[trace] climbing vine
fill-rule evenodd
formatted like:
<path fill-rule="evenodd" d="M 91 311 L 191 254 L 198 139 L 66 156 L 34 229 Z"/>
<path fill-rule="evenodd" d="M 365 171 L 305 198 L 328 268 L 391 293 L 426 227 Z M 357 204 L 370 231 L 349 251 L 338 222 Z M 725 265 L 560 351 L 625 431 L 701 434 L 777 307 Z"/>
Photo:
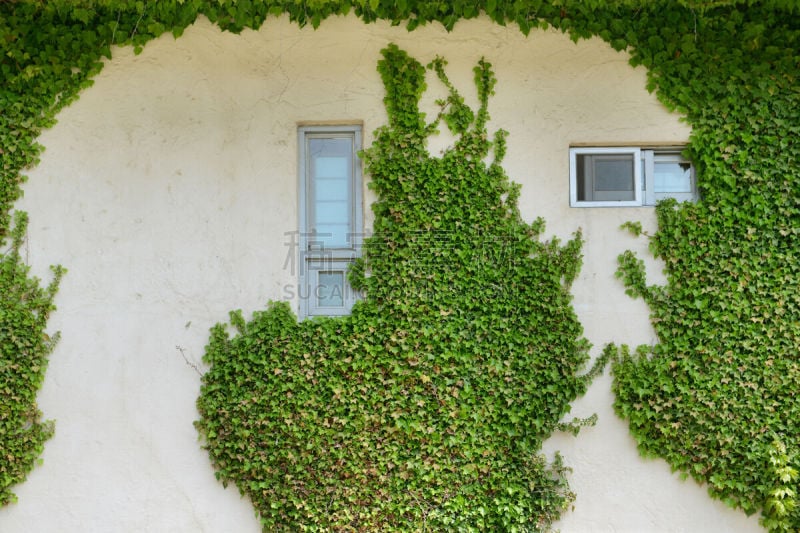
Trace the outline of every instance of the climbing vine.
<path fill-rule="evenodd" d="M 256 506 L 265 530 L 310 528 L 317 530 L 537 530 L 549 527 L 572 500 L 560 460 L 547 464 L 540 447 L 604 363 L 580 376 L 589 349 L 570 305 L 568 287 L 579 269 L 581 240 L 540 242 L 544 222 L 523 223 L 516 208 L 517 188 L 509 183 L 500 165 L 505 146 L 505 132 L 487 135 L 488 102 L 496 80 L 488 64 L 482 61 L 474 70 L 481 108 L 470 110 L 446 76 L 443 58 L 428 65 L 449 90 L 438 118 L 428 125 L 417 105 L 425 86 L 425 68 L 395 46 L 388 47 L 378 67 L 385 86 L 389 124 L 377 131 L 375 143 L 362 154 L 378 200 L 373 206 L 375 235 L 366 240 L 364 254 L 351 274 L 352 284 L 366 294 L 348 317 L 297 323 L 285 304 L 274 304 L 247 323 L 238 312 L 231 317 L 238 334 L 230 340 L 223 325 L 215 327 L 205 357 L 211 368 L 203 377 L 198 426 L 221 480 L 235 483 Z M 458 139 L 439 159 L 427 154 L 426 140 L 442 121 Z"/>
<path fill-rule="evenodd" d="M 642 296 L 649 304 L 659 343 L 651 349 L 623 350 L 614 366 L 617 413 L 626 418 L 643 454 L 665 458 L 675 469 L 708 484 L 711 494 L 749 513 L 762 510 L 764 527 L 796 531 L 800 526 L 796 502 L 798 455 L 798 356 L 800 345 L 799 275 L 800 189 L 798 136 L 800 129 L 799 4 L 793 0 L 627 0 L 429 1 L 407 0 L 273 0 L 162 0 L 158 2 L 108 0 L 0 1 L 0 239 L 7 248 L 3 265 L 14 263 L 9 289 L 0 293 L 3 309 L 15 307 L 31 281 L 17 253 L 24 224 L 11 225 L 12 204 L 19 198 L 24 171 L 35 163 L 41 149 L 35 142 L 41 130 L 53 124 L 56 113 L 90 83 L 114 45 L 132 45 L 138 50 L 152 38 L 169 31 L 177 37 L 200 13 L 230 32 L 259 27 L 269 15 L 286 14 L 300 25 L 319 25 L 326 17 L 352 12 L 367 22 L 383 19 L 413 27 L 436 21 L 451 29 L 459 20 L 484 14 L 500 24 L 516 24 L 523 33 L 549 25 L 568 32 L 576 39 L 597 35 L 648 69 L 648 85 L 668 107 L 683 114 L 694 130 L 687 152 L 697 167 L 702 200 L 692 204 L 663 203 L 656 210 L 660 229 L 649 237 L 654 253 L 665 261 L 666 286 L 648 286 L 636 256 L 625 254 L 619 271 L 631 294 Z M 349 332 L 329 322 L 315 326 L 293 324 L 277 304 L 268 323 L 283 324 L 269 339 L 308 335 L 305 328 L 321 328 L 339 339 Z M 469 114 L 454 101 L 442 119 L 457 132 Z M 376 208 L 389 236 L 395 230 L 386 200 Z M 18 326 L 2 315 L 4 336 L 20 338 Z M 238 338 L 223 341 L 217 332 L 211 345 L 238 350 Z M 12 403 L 24 401 L 9 393 L 15 386 L 0 382 L 0 393 Z M 369 276 L 362 281 L 376 299 L 391 288 L 372 286 Z M 454 315 L 443 315 L 432 332 L 453 324 Z M 386 298 L 384 305 L 414 308 L 402 299 Z M 474 116 L 472 125 L 461 133 L 466 140 L 481 120 Z M 381 260 L 363 265 L 380 274 Z M 34 345 L 43 338 L 27 330 Z M 397 202 L 387 185 L 382 192 Z M 241 364 L 257 364 L 244 357 Z M 462 148 L 476 143 L 464 140 Z"/>
<path fill-rule="evenodd" d="M 664 457 L 674 469 L 707 484 L 710 494 L 750 514 L 762 509 L 762 524 L 775 532 L 800 530 L 800 512 L 795 504 L 799 486 L 796 474 L 800 444 L 800 404 L 795 400 L 800 388 L 800 143 L 800 23 L 786 13 L 753 6 L 745 10 L 720 10 L 726 17 L 698 18 L 690 12 L 652 12 L 633 23 L 635 33 L 648 36 L 645 46 L 638 44 L 634 62 L 648 65 L 651 81 L 670 105 L 683 111 L 694 128 L 688 153 L 697 165 L 702 196 L 699 202 L 679 205 L 668 201 L 657 207 L 659 232 L 649 237 L 653 253 L 665 261 L 666 286 L 647 286 L 642 263 L 631 253 L 621 255 L 619 272 L 630 294 L 643 297 L 650 307 L 659 345 L 620 358 L 613 366 L 617 412 L 627 420 L 643 454 Z M 783 470 L 775 469 L 775 445 L 782 451 Z"/>
<path fill-rule="evenodd" d="M 28 268 L 23 262 L 20 255 L 28 220 L 24 214 L 18 213 L 10 233 L 10 246 L 0 257 L 0 362 L 0 470 L 0 506 L 16 499 L 10 487 L 25 479 L 43 449 L 43 444 L 52 434 L 52 422 L 42 420 L 36 401 L 36 395 L 43 379 L 49 353 L 56 339 L 48 336 L 45 331 L 48 314 L 53 308 L 52 300 L 63 272 L 60 268 L 54 269 L 55 279 L 46 287 L 41 287 L 38 280 L 29 276 Z"/>

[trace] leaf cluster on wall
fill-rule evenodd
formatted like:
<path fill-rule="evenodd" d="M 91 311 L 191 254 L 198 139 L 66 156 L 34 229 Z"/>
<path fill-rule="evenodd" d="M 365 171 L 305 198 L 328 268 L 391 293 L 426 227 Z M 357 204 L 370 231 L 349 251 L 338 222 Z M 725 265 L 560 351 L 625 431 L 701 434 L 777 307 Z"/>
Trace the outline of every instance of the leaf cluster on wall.
<path fill-rule="evenodd" d="M 389 124 L 377 131 L 375 143 L 364 152 L 365 168 L 376 193 L 374 235 L 366 240 L 363 256 L 351 275 L 353 285 L 366 294 L 347 317 L 297 322 L 285 304 L 275 304 L 246 322 L 239 312 L 231 315 L 237 334 L 231 339 L 222 325 L 215 328 L 205 356 L 211 368 L 204 376 L 197 424 L 221 480 L 235 483 L 255 504 L 265 530 L 309 528 L 315 530 L 528 530 L 548 528 L 572 500 L 559 459 L 549 465 L 540 448 L 602 365 L 581 376 L 589 348 L 570 304 L 569 286 L 580 265 L 580 234 L 567 243 L 539 241 L 544 222 L 523 223 L 516 208 L 517 188 L 510 184 L 501 166 L 505 132 L 491 136 L 486 131 L 488 101 L 496 79 L 485 61 L 474 69 L 481 104 L 477 112 L 469 108 L 445 76 L 445 61 L 439 58 L 428 65 L 451 91 L 438 118 L 428 125 L 417 105 L 425 85 L 425 68 L 395 46 L 389 46 L 378 67 L 385 85 Z M 427 154 L 426 141 L 442 120 L 458 139 L 439 159 Z"/>
<path fill-rule="evenodd" d="M 648 286 L 639 260 L 629 253 L 621 255 L 619 272 L 632 296 L 642 296 L 649 305 L 659 344 L 624 354 L 614 366 L 615 410 L 627 420 L 643 454 L 665 458 L 673 468 L 707 484 L 710 494 L 751 514 L 763 509 L 762 522 L 770 531 L 800 530 L 800 509 L 796 508 L 798 452 L 800 448 L 800 405 L 795 398 L 800 390 L 800 125 L 800 22 L 787 14 L 752 6 L 745 10 L 726 10 L 727 17 L 699 18 L 688 12 L 653 11 L 636 19 L 630 31 L 643 36 L 635 44 L 634 62 L 649 67 L 651 83 L 669 104 L 685 113 L 693 129 L 688 153 L 697 166 L 702 199 L 696 203 L 665 202 L 657 207 L 658 232 L 649 238 L 652 252 L 665 261 L 666 286 Z M 786 469 L 775 471 L 772 455 L 776 442 L 785 449 Z"/>
<path fill-rule="evenodd" d="M 45 333 L 47 318 L 54 308 L 52 302 L 64 269 L 54 268 L 54 280 L 46 287 L 41 286 L 39 280 L 29 275 L 29 270 L 20 256 L 27 224 L 25 213 L 18 213 L 7 239 L 0 240 L 0 246 L 7 247 L 0 257 L 0 346 L 0 452 L 0 506 L 16 500 L 10 487 L 24 480 L 42 452 L 44 443 L 53 433 L 52 421 L 44 421 L 37 406 L 36 397 L 44 376 L 48 356 L 56 340 Z"/>

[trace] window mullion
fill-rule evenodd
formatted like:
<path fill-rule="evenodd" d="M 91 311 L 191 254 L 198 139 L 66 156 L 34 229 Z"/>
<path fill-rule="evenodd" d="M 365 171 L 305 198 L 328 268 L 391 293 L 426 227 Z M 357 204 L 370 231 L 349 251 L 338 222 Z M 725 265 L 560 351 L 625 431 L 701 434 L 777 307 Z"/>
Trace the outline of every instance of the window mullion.
<path fill-rule="evenodd" d="M 654 154 L 653 150 L 642 150 L 643 157 L 644 185 L 644 192 L 645 196 L 644 201 L 644 205 L 655 205 L 656 201 L 655 192 L 655 187 Z"/>

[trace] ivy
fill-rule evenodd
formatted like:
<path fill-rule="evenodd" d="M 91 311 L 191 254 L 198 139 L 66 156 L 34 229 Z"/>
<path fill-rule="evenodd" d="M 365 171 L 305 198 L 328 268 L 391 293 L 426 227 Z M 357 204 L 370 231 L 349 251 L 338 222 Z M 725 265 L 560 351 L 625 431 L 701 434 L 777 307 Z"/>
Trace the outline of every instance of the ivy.
<path fill-rule="evenodd" d="M 287 14 L 292 21 L 317 27 L 328 16 L 353 13 L 366 22 L 385 20 L 412 28 L 437 21 L 450 30 L 461 20 L 484 14 L 499 24 L 514 24 L 524 33 L 549 25 L 569 33 L 574 40 L 596 35 L 631 55 L 632 64 L 648 68 L 648 85 L 669 108 L 683 114 L 693 129 L 687 153 L 697 167 L 702 198 L 698 203 L 677 205 L 667 202 L 656 208 L 659 230 L 648 237 L 654 254 L 664 260 L 667 285 L 660 287 L 648 285 L 638 258 L 628 253 L 621 258 L 620 276 L 631 294 L 646 299 L 660 343 L 651 349 L 621 350 L 614 367 L 617 412 L 627 420 L 643 454 L 665 458 L 673 468 L 709 485 L 710 494 L 749 513 L 762 510 L 765 528 L 800 530 L 796 476 L 798 441 L 798 348 L 800 344 L 800 260 L 800 159 L 799 4 L 794 0 L 566 0 L 485 1 L 355 0 L 162 0 L 158 2 L 107 0 L 0 1 L 0 238 L 4 244 L 20 241 L 12 236 L 11 205 L 20 197 L 24 171 L 34 165 L 42 148 L 35 141 L 42 129 L 52 125 L 57 111 L 73 100 L 99 70 L 112 45 L 132 45 L 137 52 L 149 40 L 167 31 L 177 36 L 201 14 L 229 32 L 260 27 L 269 16 Z M 385 100 L 393 121 L 387 131 L 407 131 L 409 144 L 395 148 L 419 158 L 394 162 L 429 178 L 430 193 L 444 193 L 447 202 L 462 198 L 461 215 L 470 216 L 472 198 L 435 188 L 441 169 L 422 154 L 424 122 L 398 98 L 416 99 L 408 90 L 398 89 Z M 413 316 L 421 304 L 448 313 L 450 301 L 463 305 L 457 294 L 420 304 L 401 297 L 403 283 L 439 282 L 420 272 L 377 288 L 370 279 L 382 272 L 378 246 L 361 267 L 365 288 L 389 310 Z M 486 146 L 473 138 L 481 118 L 465 108 L 452 87 L 439 121 L 461 133 L 461 144 L 443 165 L 461 165 L 457 174 L 473 176 Z M 393 201 L 420 184 L 399 179 L 375 185 L 383 199 L 376 208 L 382 234 L 399 236 L 406 219 L 393 219 Z M 2 291 L 2 309 L 15 307 L 30 278 L 15 274 L 12 289 Z M 413 204 L 407 218 L 431 224 L 421 230 L 433 236 L 446 221 L 427 220 L 426 206 Z M 455 336 L 457 314 L 452 313 L 429 325 L 421 339 L 440 331 Z M 550 274 L 571 280 L 578 262 L 552 260 Z M 385 339 L 348 337 L 364 351 L 386 349 Z M 294 325 L 288 319 L 275 339 L 295 338 L 312 326 Z M 400 249 L 407 264 L 424 244 L 420 237 Z M 316 326 L 343 340 L 350 332 L 327 323 Z M 247 353 L 236 338 L 211 344 Z M 493 154 L 502 160 L 503 134 L 492 139 Z M 3 259 L 16 258 L 15 273 L 25 270 L 12 250 Z M 434 75 L 444 71 L 444 62 L 433 63 Z M 372 172 L 379 176 L 382 165 L 374 158 Z M 407 63 L 415 78 L 423 68 Z M 266 312 L 283 316 L 280 304 Z M 406 353 L 396 334 L 397 353 Z M 509 186 L 509 205 L 513 205 L 514 188 Z M 257 364 L 243 355 L 239 364 Z M 356 324 L 359 313 L 345 323 Z M 440 258 L 442 270 L 451 264 Z"/>
<path fill-rule="evenodd" d="M 780 440 L 774 439 L 769 453 L 769 467 L 775 481 L 775 487 L 768 492 L 768 496 L 765 506 L 765 517 L 762 523 L 771 531 L 790 531 L 794 529 L 791 518 L 797 507 L 797 492 L 793 485 L 798 479 L 798 471 L 790 465 L 792 458 L 788 455 L 786 447 Z"/>
<path fill-rule="evenodd" d="M 45 289 L 41 287 L 38 280 L 29 276 L 29 270 L 19 255 L 27 225 L 26 215 L 18 213 L 10 233 L 10 247 L 0 257 L 0 366 L 0 473 L 0 506 L 16 499 L 10 487 L 25 479 L 43 449 L 43 444 L 53 433 L 53 422 L 42 420 L 36 402 L 36 394 L 42 382 L 49 354 L 56 340 L 44 332 L 48 315 L 53 308 L 52 300 L 63 272 L 60 268 L 54 268 L 55 278 Z"/>
<path fill-rule="evenodd" d="M 664 202 L 657 207 L 658 232 L 649 237 L 652 253 L 665 261 L 666 286 L 647 286 L 642 262 L 628 251 L 619 258 L 619 275 L 631 296 L 645 298 L 660 343 L 633 356 L 621 356 L 613 366 L 616 411 L 627 420 L 643 454 L 665 458 L 675 470 L 706 484 L 711 495 L 750 514 L 762 510 L 762 525 L 773 531 L 800 530 L 800 513 L 796 505 L 797 477 L 781 474 L 774 466 L 774 440 L 780 442 L 782 467 L 794 473 L 800 444 L 800 406 L 795 400 L 800 384 L 800 177 L 797 136 L 800 125 L 800 93 L 798 89 L 800 25 L 784 12 L 753 5 L 745 9 L 717 8 L 712 16 L 696 17 L 690 11 L 667 13 L 665 9 L 644 10 L 633 26 L 638 35 L 648 35 L 645 46 L 637 42 L 633 60 L 650 68 L 650 81 L 668 105 L 685 113 L 694 128 L 688 152 L 697 165 L 702 198 L 698 203 Z"/>
<path fill-rule="evenodd" d="M 517 191 L 500 166 L 505 134 L 487 135 L 488 102 L 496 81 L 489 64 L 482 60 L 474 70 L 481 108 L 472 111 L 446 76 L 444 59 L 436 59 L 428 66 L 450 91 L 437 118 L 428 125 L 417 107 L 425 85 L 425 68 L 393 44 L 385 49 L 378 69 L 384 82 L 389 123 L 376 132 L 374 144 L 362 154 L 376 194 L 374 235 L 366 240 L 364 255 L 351 273 L 352 284 L 366 293 L 347 318 L 297 321 L 285 304 L 273 304 L 246 322 L 239 312 L 231 316 L 236 335 L 229 339 L 225 326 L 216 325 L 205 356 L 211 368 L 203 377 L 197 425 L 221 480 L 234 483 L 254 503 L 266 532 L 278 529 L 433 530 L 536 530 L 548 528 L 573 499 L 559 458 L 549 465 L 541 453 L 542 441 L 558 428 L 574 431 L 591 420 L 558 425 L 570 405 L 605 364 L 603 358 L 588 375 L 578 374 L 588 359 L 588 347 L 571 306 L 568 288 L 580 265 L 581 234 L 565 244 L 539 241 L 544 222 L 523 223 L 516 206 Z M 442 121 L 458 140 L 438 159 L 427 154 L 426 141 Z"/>

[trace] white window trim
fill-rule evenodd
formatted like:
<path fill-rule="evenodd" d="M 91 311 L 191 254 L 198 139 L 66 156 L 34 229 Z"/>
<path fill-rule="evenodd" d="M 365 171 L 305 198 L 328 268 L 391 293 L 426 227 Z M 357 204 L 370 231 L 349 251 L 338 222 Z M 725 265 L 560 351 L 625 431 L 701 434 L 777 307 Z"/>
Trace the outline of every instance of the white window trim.
<path fill-rule="evenodd" d="M 358 298 L 347 281 L 346 274 L 350 263 L 360 255 L 363 237 L 363 201 L 361 160 L 357 157 L 362 145 L 362 128 L 360 124 L 342 124 L 340 125 L 306 125 L 298 127 L 298 178 L 299 276 L 299 315 L 301 319 L 313 316 L 338 316 L 347 315 Z M 344 247 L 326 247 L 318 248 L 314 246 L 315 240 L 309 225 L 310 178 L 307 165 L 307 139 L 315 137 L 351 137 L 353 141 L 352 191 L 351 226 L 348 236 L 348 245 Z M 319 272 L 342 270 L 345 274 L 344 306 L 340 308 L 318 307 L 315 296 L 319 290 L 318 281 Z"/>
<path fill-rule="evenodd" d="M 685 161 L 680 155 L 683 146 L 646 147 L 623 146 L 619 147 L 570 147 L 570 207 L 641 207 L 654 206 L 660 200 L 666 198 L 674 198 L 679 201 L 695 201 L 698 196 L 694 166 L 691 169 L 691 191 L 687 192 L 668 193 L 664 192 L 658 194 L 655 190 L 655 161 L 660 156 L 672 156 Z M 578 193 L 578 174 L 577 156 L 591 154 L 631 154 L 634 158 L 634 199 L 621 201 L 579 201 L 577 197 Z"/>
<path fill-rule="evenodd" d="M 642 205 L 642 198 L 641 151 L 639 147 L 606 147 L 584 148 L 570 148 L 570 206 L 575 207 L 633 207 Z M 614 155 L 619 154 L 632 155 L 634 163 L 634 199 L 617 201 L 578 201 L 578 192 L 577 159 L 578 155 L 596 155 L 594 154 Z"/>
<path fill-rule="evenodd" d="M 645 192 L 644 204 L 650 206 L 655 205 L 656 201 L 654 169 L 654 154 L 653 150 L 645 150 L 642 155 L 642 159 L 645 171 L 645 182 L 644 186 Z M 640 168 L 642 165 L 640 162 Z"/>

